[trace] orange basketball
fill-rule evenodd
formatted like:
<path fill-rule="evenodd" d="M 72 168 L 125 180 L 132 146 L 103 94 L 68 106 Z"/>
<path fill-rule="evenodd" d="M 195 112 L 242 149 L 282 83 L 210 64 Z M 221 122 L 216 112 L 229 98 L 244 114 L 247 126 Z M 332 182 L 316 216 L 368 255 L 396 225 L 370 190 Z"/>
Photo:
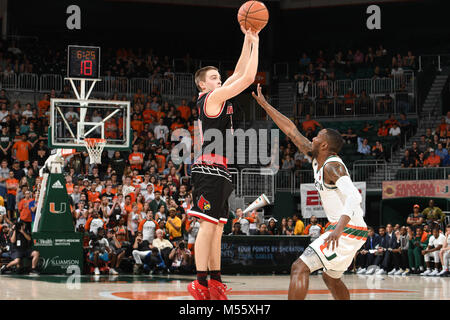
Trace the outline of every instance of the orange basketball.
<path fill-rule="evenodd" d="M 237 17 L 239 24 L 243 26 L 246 30 L 250 28 L 253 31 L 259 31 L 263 29 L 266 25 L 268 21 L 269 17 L 269 13 L 266 7 L 262 2 L 258 1 L 246 1 L 240 8 L 238 12 Z"/>

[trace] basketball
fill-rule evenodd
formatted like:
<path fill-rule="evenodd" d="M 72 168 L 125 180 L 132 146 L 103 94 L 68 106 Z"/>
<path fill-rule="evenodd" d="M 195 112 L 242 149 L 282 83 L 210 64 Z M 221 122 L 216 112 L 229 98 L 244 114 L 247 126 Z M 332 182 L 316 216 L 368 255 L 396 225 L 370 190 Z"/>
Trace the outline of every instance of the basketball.
<path fill-rule="evenodd" d="M 249 28 L 253 31 L 259 31 L 263 29 L 266 25 L 268 21 L 269 17 L 269 13 L 266 7 L 262 2 L 258 1 L 246 1 L 240 8 L 237 16 L 239 24 L 243 26 L 246 30 Z"/>

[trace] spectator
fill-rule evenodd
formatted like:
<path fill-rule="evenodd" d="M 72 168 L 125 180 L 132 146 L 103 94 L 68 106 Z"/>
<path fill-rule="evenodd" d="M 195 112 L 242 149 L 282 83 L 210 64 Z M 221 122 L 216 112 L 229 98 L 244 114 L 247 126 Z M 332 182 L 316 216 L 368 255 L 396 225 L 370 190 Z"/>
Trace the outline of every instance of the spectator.
<path fill-rule="evenodd" d="M 416 143 L 415 140 L 412 144 L 412 146 L 409 150 L 410 155 L 414 158 L 417 159 L 419 155 L 420 151 L 418 147 L 417 141 Z"/>
<path fill-rule="evenodd" d="M 32 258 L 32 269 L 29 274 L 36 275 L 40 273 L 37 270 L 37 266 L 39 258 L 39 252 L 32 249 L 32 243 L 31 236 L 28 232 L 25 224 L 21 222 L 17 222 L 12 229 L 12 234 L 10 239 L 11 245 L 11 257 L 12 261 L 7 264 L 2 266 L 0 270 L 0 275 L 7 271 L 14 266 L 20 266 L 20 263 L 23 258 Z"/>
<path fill-rule="evenodd" d="M 447 127 L 446 118 L 444 117 L 442 117 L 440 123 L 436 129 L 436 134 L 437 134 L 442 137 L 442 136 L 446 135 Z"/>
<path fill-rule="evenodd" d="M 239 222 L 235 222 L 232 227 L 232 232 L 228 234 L 231 236 L 232 235 L 247 235 L 246 233 L 242 232 L 241 227 L 241 223 Z"/>
<path fill-rule="evenodd" d="M 385 113 L 391 110 L 392 110 L 392 106 L 393 100 L 390 94 L 386 93 L 383 97 L 379 98 L 376 104 L 377 108 L 377 113 L 380 114 Z"/>
<path fill-rule="evenodd" d="M 419 148 L 420 152 L 427 152 L 430 146 L 430 145 L 426 140 L 426 136 L 424 135 L 423 134 L 420 138 L 418 145 L 418 150 Z"/>
<path fill-rule="evenodd" d="M 146 216 L 146 218 L 142 220 L 139 224 L 138 229 L 139 232 L 142 232 L 143 237 L 142 238 L 150 243 L 152 243 L 155 237 L 155 232 L 159 227 L 157 221 L 153 219 L 153 214 L 151 211 L 147 211 Z"/>
<path fill-rule="evenodd" d="M 151 275 L 155 273 L 161 274 L 162 273 L 170 271 L 167 267 L 161 254 L 157 248 L 153 247 L 150 252 L 145 258 L 145 262 L 143 268 Z"/>
<path fill-rule="evenodd" d="M 306 120 L 302 122 L 302 128 L 304 132 L 306 132 L 311 129 L 314 133 L 316 130 L 318 126 L 320 129 L 323 129 L 323 127 L 320 123 L 315 120 L 312 120 L 310 114 L 306 114 L 305 119 Z"/>
<path fill-rule="evenodd" d="M 384 239 L 382 239 L 382 244 L 384 253 L 382 262 L 380 268 L 376 273 L 378 275 L 386 274 L 390 270 L 388 274 L 391 275 L 399 271 L 401 262 L 399 253 L 395 251 L 398 247 L 397 237 L 394 232 L 393 228 L 391 224 L 387 224 L 386 229 L 386 234 L 384 235 Z M 393 268 L 390 267 L 393 265 Z"/>
<path fill-rule="evenodd" d="M 374 145 L 372 148 L 372 156 L 373 156 L 377 159 L 385 159 L 385 155 L 383 147 L 380 141 L 376 141 L 375 147 Z"/>
<path fill-rule="evenodd" d="M 403 226 L 399 230 L 395 231 L 396 238 L 397 244 L 397 248 L 392 250 L 393 253 L 398 255 L 400 258 L 400 265 L 399 269 L 394 272 L 391 271 L 391 275 L 401 275 L 405 274 L 406 276 L 409 272 L 408 257 L 408 243 L 407 228 Z"/>
<path fill-rule="evenodd" d="M 424 221 L 424 217 L 422 213 L 420 213 L 420 206 L 417 204 L 416 203 L 413 207 L 413 213 L 408 216 L 406 223 L 410 226 L 413 231 L 415 231 L 416 228 L 423 225 Z"/>
<path fill-rule="evenodd" d="M 409 237 L 408 251 L 408 255 L 409 265 L 411 268 L 412 273 L 419 273 L 424 271 L 423 263 L 422 262 L 423 258 L 422 255 L 422 251 L 428 247 L 428 243 L 430 236 L 428 233 L 423 231 L 423 227 L 420 226 L 416 228 L 415 235 L 413 231 L 412 231 Z"/>
<path fill-rule="evenodd" d="M 10 170 L 9 175 L 9 179 L 6 180 L 7 196 L 7 215 L 9 220 L 12 221 L 16 219 L 15 214 L 16 201 L 16 197 L 19 185 L 19 181 L 14 177 L 14 172 Z"/>
<path fill-rule="evenodd" d="M 285 218 L 282 219 L 281 231 L 281 235 L 293 235 L 294 233 L 294 225 L 292 217 L 287 219 Z"/>
<path fill-rule="evenodd" d="M 198 221 L 199 219 L 195 217 L 188 217 L 186 221 L 186 231 L 188 235 L 188 248 L 191 252 L 193 256 L 195 253 L 195 245 L 196 237 L 197 237 L 200 226 L 200 222 Z"/>
<path fill-rule="evenodd" d="M 32 220 L 30 206 L 30 202 L 33 201 L 31 192 L 26 190 L 25 194 L 25 198 L 24 198 L 20 201 L 18 205 L 18 209 L 20 214 L 20 221 L 22 221 L 25 225 L 28 232 L 31 232 L 31 224 Z"/>
<path fill-rule="evenodd" d="M 259 228 L 259 229 L 256 234 L 257 235 L 270 235 L 270 233 L 269 233 L 267 225 L 264 223 L 262 223 Z"/>
<path fill-rule="evenodd" d="M 442 162 L 445 158 L 449 154 L 447 149 L 443 148 L 443 144 L 439 142 L 437 150 L 435 150 L 435 155 L 439 156 Z"/>
<path fill-rule="evenodd" d="M 349 114 L 353 114 L 356 98 L 357 98 L 356 95 L 351 87 L 349 87 L 347 92 L 344 96 L 344 106 L 345 104 L 344 113 L 346 114 L 351 113 Z"/>
<path fill-rule="evenodd" d="M 379 245 L 375 248 L 374 254 L 375 258 L 373 262 L 373 265 L 380 267 L 380 268 L 377 272 L 381 270 L 381 262 L 382 264 L 385 254 L 385 252 L 388 246 L 388 244 L 386 236 L 386 227 L 380 225 L 379 229 L 379 233 L 380 241 Z M 376 269 L 370 269 L 372 270 L 368 270 L 365 274 L 370 275 L 374 273 Z"/>
<path fill-rule="evenodd" d="M 394 123 L 392 127 L 389 130 L 389 135 L 395 137 L 400 137 L 401 131 L 401 130 L 397 123 Z"/>
<path fill-rule="evenodd" d="M 408 132 L 411 130 L 411 125 L 410 121 L 406 118 L 406 114 L 405 113 L 401 113 L 400 116 L 400 120 L 398 120 L 398 124 L 401 130 L 403 136 Z"/>
<path fill-rule="evenodd" d="M 374 270 L 368 270 L 368 267 L 372 265 L 375 259 L 375 255 L 376 249 L 380 246 L 381 239 L 379 235 L 375 233 L 374 229 L 372 227 L 368 227 L 368 237 L 364 245 L 362 250 L 360 250 L 357 256 L 357 260 L 358 258 L 357 264 L 361 267 L 357 270 L 357 274 L 373 274 Z"/>
<path fill-rule="evenodd" d="M 135 240 L 132 249 L 133 247 L 132 255 L 136 264 L 133 267 L 133 274 L 138 274 L 142 272 L 143 268 L 143 259 L 150 258 L 151 253 L 153 248 L 159 249 L 155 246 L 152 246 L 147 240 L 143 240 L 143 238 L 142 233 L 138 231 L 136 234 Z M 158 229 L 158 231 L 163 231 Z"/>
<path fill-rule="evenodd" d="M 442 266 L 442 270 L 438 275 L 443 277 L 449 275 L 449 271 L 450 253 L 450 225 L 449 223 L 446 227 L 445 240 L 439 254 L 440 259 Z"/>
<path fill-rule="evenodd" d="M 344 139 L 345 143 L 349 144 L 353 144 L 357 142 L 357 135 L 354 133 L 353 132 L 352 128 L 348 128 L 347 133 L 345 133 L 341 134 Z"/>
<path fill-rule="evenodd" d="M 173 245 L 169 240 L 165 239 L 164 238 L 164 233 L 162 229 L 161 228 L 157 230 L 156 231 L 156 239 L 153 240 L 152 245 L 154 247 L 158 248 L 167 266 L 168 264 L 169 266 L 169 256 L 170 252 L 173 247 Z"/>
<path fill-rule="evenodd" d="M 194 267 L 190 250 L 186 246 L 184 241 L 180 241 L 171 251 L 169 255 L 169 258 L 172 263 L 170 269 L 171 272 L 183 274 L 188 274 L 194 272 Z"/>
<path fill-rule="evenodd" d="M 8 223 L 3 223 L 0 227 L 0 258 L 11 259 L 11 249 L 12 247 L 10 239 L 10 232 Z M 1 273 L 1 268 L 0 271 Z"/>
<path fill-rule="evenodd" d="M 295 225 L 294 230 L 294 235 L 302 235 L 304 231 L 304 224 L 302 220 L 301 220 L 297 214 L 294 214 L 293 217 L 293 221 Z"/>
<path fill-rule="evenodd" d="M 310 237 L 310 241 L 312 242 L 318 238 L 320 237 L 320 235 L 324 233 L 324 229 L 321 224 L 318 223 L 318 220 L 316 216 L 312 215 L 310 219 L 310 224 L 307 225 L 303 233 L 305 235 L 309 235 Z"/>
<path fill-rule="evenodd" d="M 6 197 L 7 191 L 6 185 L 6 181 L 9 177 L 9 173 L 10 169 L 8 167 L 8 161 L 5 159 L 1 161 L 0 174 L 0 196 L 4 198 Z"/>
<path fill-rule="evenodd" d="M 236 218 L 232 220 L 232 225 L 233 227 L 235 223 L 239 223 L 240 225 L 240 229 L 244 234 L 249 235 L 250 235 L 250 224 L 255 223 L 255 220 L 257 220 L 253 217 L 245 217 L 241 208 L 237 208 L 235 214 L 236 212 Z"/>
<path fill-rule="evenodd" d="M 439 207 L 435 206 L 434 200 L 430 198 L 428 207 L 423 210 L 422 215 L 426 218 L 426 222 L 429 226 L 443 224 L 445 219 L 445 214 Z"/>
<path fill-rule="evenodd" d="M 275 218 L 271 217 L 268 221 L 268 225 L 267 227 L 269 234 L 274 235 L 280 235 L 279 228 L 278 230 L 277 224 L 276 226 L 277 220 Z"/>
<path fill-rule="evenodd" d="M 29 158 L 30 152 L 32 148 L 32 144 L 28 141 L 27 140 L 27 135 L 23 134 L 20 141 L 15 142 L 13 146 L 12 147 L 13 155 L 12 157 L 22 163 L 27 160 L 29 160 Z"/>
<path fill-rule="evenodd" d="M 295 166 L 295 162 L 294 161 L 288 153 L 282 160 L 282 165 L 281 169 L 284 170 L 293 170 Z"/>
<path fill-rule="evenodd" d="M 420 276 L 437 276 L 440 272 L 440 264 L 439 253 L 442 248 L 445 241 L 446 241 L 446 237 L 440 231 L 439 227 L 434 227 L 432 230 L 432 235 L 430 236 L 427 248 L 421 252 L 424 257 L 424 259 L 427 269 Z M 434 271 L 431 270 L 432 266 L 430 258 L 433 257 L 434 267 Z"/>
<path fill-rule="evenodd" d="M 410 156 L 410 152 L 409 150 L 405 150 L 405 156 L 402 158 L 401 163 L 401 168 L 410 168 L 414 167 L 415 163 L 415 158 L 414 158 Z"/>
<path fill-rule="evenodd" d="M 384 137 L 388 136 L 389 130 L 386 125 L 386 124 L 382 123 L 384 124 L 381 124 L 381 126 L 378 130 L 377 135 L 380 137 Z"/>
<path fill-rule="evenodd" d="M 368 139 L 364 138 L 358 137 L 357 141 L 358 143 L 358 147 L 357 152 L 364 155 L 369 155 L 371 152 L 371 148 L 369 144 L 368 143 Z"/>
<path fill-rule="evenodd" d="M 172 206 L 169 210 L 169 215 L 171 216 L 167 219 L 166 226 L 167 231 L 168 229 L 169 239 L 175 244 L 182 240 L 181 225 L 181 220 L 180 218 L 176 216 L 176 208 Z"/>

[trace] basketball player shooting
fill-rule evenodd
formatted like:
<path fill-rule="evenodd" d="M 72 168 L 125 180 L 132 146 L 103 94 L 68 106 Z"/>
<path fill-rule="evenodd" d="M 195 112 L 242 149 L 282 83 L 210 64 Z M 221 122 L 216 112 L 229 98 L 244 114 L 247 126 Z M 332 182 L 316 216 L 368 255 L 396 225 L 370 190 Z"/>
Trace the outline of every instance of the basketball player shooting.
<path fill-rule="evenodd" d="M 227 168 L 226 147 L 226 135 L 232 133 L 232 105 L 227 100 L 236 96 L 246 89 L 254 82 L 257 70 L 258 60 L 259 32 L 248 30 L 240 27 L 245 36 L 241 54 L 233 74 L 222 84 L 220 75 L 217 68 L 210 66 L 202 68 L 195 73 L 195 82 L 200 92 L 197 102 L 199 116 L 195 131 L 196 137 L 195 141 L 201 142 L 193 147 L 201 147 L 201 155 L 197 157 L 192 166 L 192 176 L 194 205 L 192 209 L 188 211 L 188 215 L 200 218 L 200 227 L 195 244 L 195 256 L 197 275 L 197 279 L 188 285 L 188 292 L 197 300 L 227 300 L 227 287 L 222 283 L 220 270 L 221 264 L 221 239 L 224 225 L 228 222 L 228 199 L 233 189 L 230 173 Z M 209 141 L 203 139 L 207 130 L 218 129 L 223 137 L 222 141 L 223 145 L 219 147 L 216 139 Z M 208 269 L 210 273 L 210 280 L 206 281 Z M 210 151 L 214 142 L 214 153 Z"/>
<path fill-rule="evenodd" d="M 363 212 L 361 206 L 362 197 L 351 180 L 347 168 L 338 154 L 344 142 L 339 132 L 333 129 L 323 129 L 310 141 L 299 132 L 294 123 L 270 105 L 263 96 L 259 84 L 257 90 L 257 95 L 252 91 L 252 95 L 279 127 L 293 142 L 303 154 L 309 155 L 313 159 L 312 163 L 315 181 L 315 186 L 319 193 L 323 208 L 330 223 L 325 232 L 308 246 L 303 253 L 292 265 L 288 295 L 289 300 L 305 299 L 309 285 L 309 274 L 319 269 L 324 269 L 323 280 L 334 298 L 338 300 L 348 300 L 350 296 L 347 288 L 340 278 L 351 264 L 356 253 L 365 242 L 367 238 L 367 226 L 363 219 Z"/>

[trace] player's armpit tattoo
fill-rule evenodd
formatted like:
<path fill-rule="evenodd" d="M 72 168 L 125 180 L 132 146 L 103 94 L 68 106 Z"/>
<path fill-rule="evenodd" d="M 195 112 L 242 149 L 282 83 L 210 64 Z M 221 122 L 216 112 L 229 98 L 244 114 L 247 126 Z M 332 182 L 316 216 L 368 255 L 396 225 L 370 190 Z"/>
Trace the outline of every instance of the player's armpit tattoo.
<path fill-rule="evenodd" d="M 341 163 L 337 162 L 328 162 L 325 167 L 324 170 L 324 181 L 328 184 L 335 184 L 336 182 L 340 177 L 348 175 L 344 167 Z"/>
<path fill-rule="evenodd" d="M 295 129 L 288 133 L 289 137 L 296 146 L 298 147 L 300 152 L 309 156 L 312 156 L 312 143 L 305 137 L 296 129 Z"/>

